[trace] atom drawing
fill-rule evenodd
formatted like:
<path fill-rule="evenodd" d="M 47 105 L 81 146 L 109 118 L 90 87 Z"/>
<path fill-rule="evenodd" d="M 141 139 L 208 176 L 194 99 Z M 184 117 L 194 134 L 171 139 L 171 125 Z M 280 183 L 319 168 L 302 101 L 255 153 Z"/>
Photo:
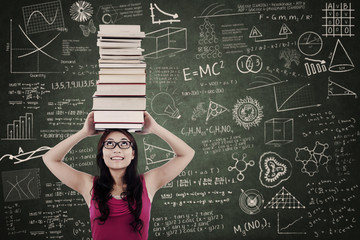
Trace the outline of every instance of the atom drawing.
<path fill-rule="evenodd" d="M 233 111 L 232 110 L 233 115 L 233 119 L 235 120 L 238 125 L 244 127 L 248 131 L 251 127 L 258 126 L 263 116 L 263 112 L 262 110 L 263 108 L 256 99 L 252 98 L 248 96 L 244 99 L 239 99 L 235 105 Z"/>

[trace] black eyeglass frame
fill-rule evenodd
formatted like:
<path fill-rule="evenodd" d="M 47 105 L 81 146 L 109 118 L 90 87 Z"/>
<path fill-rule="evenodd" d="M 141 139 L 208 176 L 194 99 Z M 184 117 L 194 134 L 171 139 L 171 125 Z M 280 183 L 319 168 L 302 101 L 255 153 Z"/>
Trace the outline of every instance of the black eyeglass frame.
<path fill-rule="evenodd" d="M 119 142 L 115 142 L 115 141 L 110 140 L 108 141 L 104 141 L 103 143 L 103 147 L 106 149 L 115 149 L 117 145 L 120 149 L 130 149 L 128 148 L 133 147 L 133 143 L 131 141 L 123 140 Z M 121 143 L 124 142 L 130 143 L 129 147 L 125 148 L 120 146 L 120 142 Z M 106 147 L 105 144 L 106 143 L 108 142 L 112 142 L 115 143 L 114 147 Z"/>

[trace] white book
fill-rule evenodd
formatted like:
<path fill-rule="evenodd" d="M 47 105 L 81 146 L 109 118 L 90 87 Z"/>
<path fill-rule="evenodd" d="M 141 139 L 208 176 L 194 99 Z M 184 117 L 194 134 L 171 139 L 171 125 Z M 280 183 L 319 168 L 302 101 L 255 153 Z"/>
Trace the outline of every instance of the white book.
<path fill-rule="evenodd" d="M 145 59 L 144 56 L 138 55 L 124 55 L 126 56 L 118 55 L 100 55 L 100 59 L 104 59 L 105 60 L 109 59 L 116 60 L 128 60 L 132 59 L 139 60 L 143 60 Z"/>
<path fill-rule="evenodd" d="M 135 53 L 141 54 L 144 50 L 145 49 L 139 48 L 108 48 L 104 48 L 100 47 L 99 49 L 99 53 L 102 54 L 107 54 L 114 55 L 114 53 L 121 55 L 121 53 Z M 130 54 L 126 54 L 128 55 Z M 132 54 L 134 55 L 136 54 Z"/>
<path fill-rule="evenodd" d="M 94 111 L 94 123 L 140 123 L 144 123 L 144 111 Z"/>
<path fill-rule="evenodd" d="M 114 42 L 123 43 L 134 43 L 141 44 L 142 39 L 138 39 L 120 38 L 102 37 L 98 37 L 98 41 L 105 42 L 112 42 L 116 43 Z"/>
<path fill-rule="evenodd" d="M 104 49 L 100 48 L 99 51 L 100 58 L 103 58 L 103 56 L 111 55 L 114 56 L 138 56 L 142 55 L 143 50 L 139 49 L 126 49 L 121 50 L 117 49 Z"/>
<path fill-rule="evenodd" d="M 145 33 L 143 32 L 123 32 L 119 31 L 109 32 L 103 32 L 99 31 L 97 34 L 98 37 L 106 37 L 123 38 L 128 38 L 133 39 L 133 38 L 137 39 L 141 39 L 145 38 Z"/>
<path fill-rule="evenodd" d="M 118 97 L 114 96 L 104 97 L 99 97 L 95 95 L 93 95 L 93 105 L 92 110 L 145 110 L 146 108 L 146 97 L 124 97 L 122 96 Z"/>
<path fill-rule="evenodd" d="M 143 74 L 117 74 L 107 75 L 99 74 L 99 79 L 98 83 L 140 83 L 145 83 L 146 81 L 146 75 L 145 73 Z"/>
<path fill-rule="evenodd" d="M 119 42 L 113 42 L 99 41 L 98 39 L 97 44 L 97 46 L 104 48 L 139 48 L 141 47 L 141 43 L 137 43 Z"/>
<path fill-rule="evenodd" d="M 140 60 L 134 59 L 101 59 L 101 58 L 97 61 L 100 63 L 108 63 L 113 64 L 117 63 L 124 64 L 124 63 L 131 64 L 135 64 L 146 63 Z"/>
<path fill-rule="evenodd" d="M 146 71 L 146 69 L 142 68 L 103 68 L 99 70 L 99 75 L 111 75 L 116 74 L 114 75 L 121 74 L 126 74 L 128 75 L 133 74 L 144 74 Z"/>
<path fill-rule="evenodd" d="M 122 25 L 116 24 L 100 24 L 99 27 L 99 31 L 104 32 L 122 31 L 127 32 L 140 32 L 141 30 L 140 25 Z"/>
<path fill-rule="evenodd" d="M 97 89 L 95 93 L 94 92 L 95 96 L 146 96 L 146 84 L 138 83 L 134 83 L 124 84 L 120 83 L 106 84 L 101 84 L 97 83 Z"/>
<path fill-rule="evenodd" d="M 146 64 L 144 63 L 134 64 L 122 63 L 124 64 L 118 63 L 99 63 L 99 67 L 102 68 L 146 68 Z"/>
<path fill-rule="evenodd" d="M 134 123 L 95 123 L 95 129 L 101 131 L 108 129 L 125 129 L 129 131 L 127 132 L 132 132 L 141 131 L 143 127 L 143 125 L 141 122 L 140 124 Z"/>

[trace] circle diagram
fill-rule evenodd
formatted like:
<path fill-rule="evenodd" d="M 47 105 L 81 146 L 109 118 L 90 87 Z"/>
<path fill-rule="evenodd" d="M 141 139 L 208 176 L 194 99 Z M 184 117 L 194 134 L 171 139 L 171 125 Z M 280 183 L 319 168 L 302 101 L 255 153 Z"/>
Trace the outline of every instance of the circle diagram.
<path fill-rule="evenodd" d="M 257 55 L 253 55 L 247 56 L 249 55 L 244 55 L 240 57 L 239 57 L 236 63 L 238 71 L 242 73 L 257 73 L 262 69 L 263 63 L 262 58 Z"/>
<path fill-rule="evenodd" d="M 233 117 L 238 125 L 242 126 L 243 127 L 248 130 L 252 127 L 254 126 L 258 126 L 263 116 L 262 108 L 258 102 L 258 101 L 252 98 L 248 96 L 244 99 L 237 100 L 237 102 L 234 107 L 233 112 Z"/>
<path fill-rule="evenodd" d="M 306 55 L 307 56 L 313 56 L 317 54 L 321 51 L 323 44 L 322 38 L 317 33 L 310 31 L 306 32 L 304 32 L 298 39 L 297 45 L 298 43 L 298 48 L 302 54 Z"/>
<path fill-rule="evenodd" d="M 250 189 L 245 191 L 242 189 L 241 188 L 242 193 L 240 194 L 239 201 L 239 205 L 241 209 L 241 210 L 250 215 L 252 215 L 256 214 L 261 211 L 261 207 L 263 206 L 264 202 L 264 200 L 262 194 L 258 191 L 254 189 Z"/>

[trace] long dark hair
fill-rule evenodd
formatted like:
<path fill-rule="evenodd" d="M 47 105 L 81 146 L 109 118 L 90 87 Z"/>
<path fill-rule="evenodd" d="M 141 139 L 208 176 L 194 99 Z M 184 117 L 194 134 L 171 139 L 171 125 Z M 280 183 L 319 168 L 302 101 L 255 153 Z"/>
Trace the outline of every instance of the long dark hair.
<path fill-rule="evenodd" d="M 107 202 L 111 197 L 111 192 L 113 189 L 114 180 L 108 168 L 105 164 L 103 157 L 103 143 L 108 135 L 113 131 L 117 131 L 124 134 L 131 142 L 134 153 L 134 158 L 126 169 L 123 181 L 127 185 L 126 192 L 126 197 L 124 198 L 128 203 L 128 207 L 131 213 L 134 217 L 134 221 L 130 223 L 135 232 L 137 230 L 140 234 L 143 227 L 143 222 L 140 218 L 142 207 L 142 182 L 137 171 L 138 153 L 137 145 L 135 139 L 128 131 L 120 129 L 114 130 L 106 130 L 100 138 L 97 147 L 97 164 L 101 174 L 95 179 L 93 189 L 93 200 L 95 200 L 98 206 L 101 215 L 94 220 L 99 220 L 99 224 L 104 224 L 108 217 L 110 212 L 109 205 L 108 207 Z M 135 202 L 135 209 L 133 207 Z"/>

